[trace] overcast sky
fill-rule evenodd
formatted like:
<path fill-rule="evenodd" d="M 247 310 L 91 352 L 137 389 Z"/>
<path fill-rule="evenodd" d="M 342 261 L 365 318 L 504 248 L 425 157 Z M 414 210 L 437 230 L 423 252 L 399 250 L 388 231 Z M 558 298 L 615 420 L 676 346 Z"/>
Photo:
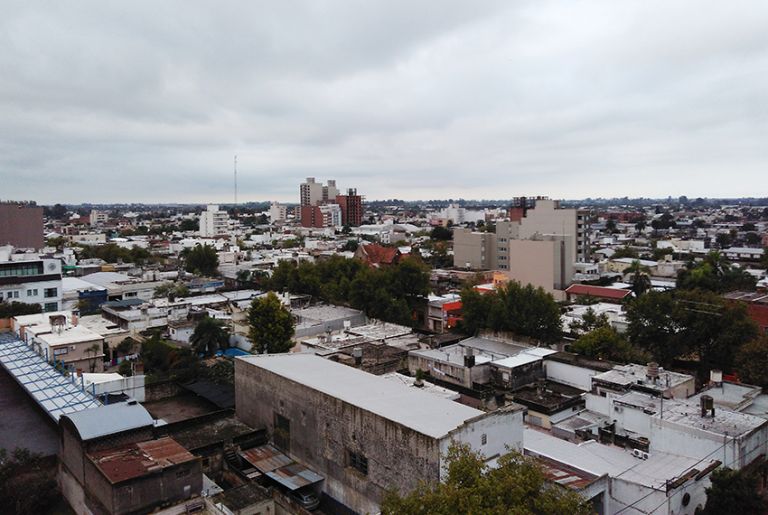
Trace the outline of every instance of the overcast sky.
<path fill-rule="evenodd" d="M 37 2 L 4 0 L 0 17 L 0 199 L 29 199 L 41 202 L 231 202 L 233 198 L 233 155 L 239 155 L 239 200 L 298 201 L 298 185 L 304 177 L 335 178 L 340 188 L 355 187 L 370 199 L 495 198 L 540 194 L 558 198 L 610 196 L 768 196 L 768 1 L 760 0 L 450 1 L 223 1 Z"/>

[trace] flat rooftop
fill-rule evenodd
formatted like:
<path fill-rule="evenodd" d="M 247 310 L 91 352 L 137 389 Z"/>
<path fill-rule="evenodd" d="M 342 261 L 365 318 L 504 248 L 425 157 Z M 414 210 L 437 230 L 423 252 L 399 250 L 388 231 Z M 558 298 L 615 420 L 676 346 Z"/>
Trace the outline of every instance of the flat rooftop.
<path fill-rule="evenodd" d="M 666 491 L 667 481 L 680 477 L 694 467 L 701 470 L 714 462 L 659 452 L 651 452 L 647 461 L 633 456 L 630 450 L 614 446 L 601 444 L 593 440 L 577 444 L 560 439 L 542 431 L 529 428 L 524 429 L 524 444 L 525 454 L 536 457 L 542 457 L 594 476 L 601 476 L 605 474 L 647 487 Z"/>
<path fill-rule="evenodd" d="M 648 367 L 644 365 L 635 364 L 615 365 L 612 370 L 594 376 L 593 379 L 623 386 L 629 386 L 635 384 L 641 385 L 645 387 L 661 390 L 672 388 L 693 380 L 693 376 L 665 370 L 660 370 L 658 379 L 656 383 L 651 382 L 647 377 Z"/>
<path fill-rule="evenodd" d="M 470 419 L 484 415 L 482 411 L 451 401 L 438 398 L 432 394 L 319 357 L 313 354 L 278 354 L 272 355 L 246 356 L 235 358 L 258 367 L 372 413 L 433 438 L 441 438 Z"/>
<path fill-rule="evenodd" d="M 412 355 L 456 365 L 463 365 L 466 348 L 470 348 L 474 351 L 475 365 L 500 361 L 513 356 L 517 356 L 527 350 L 536 348 L 477 337 L 473 337 L 461 341 L 455 344 L 435 349 L 431 349 L 411 351 Z M 533 356 L 530 361 L 536 361 L 542 357 Z"/>

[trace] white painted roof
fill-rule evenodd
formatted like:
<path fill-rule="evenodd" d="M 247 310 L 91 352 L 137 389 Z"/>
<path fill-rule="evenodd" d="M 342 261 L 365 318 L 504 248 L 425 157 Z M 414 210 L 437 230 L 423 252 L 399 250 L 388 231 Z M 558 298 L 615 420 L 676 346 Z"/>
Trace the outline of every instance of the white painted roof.
<path fill-rule="evenodd" d="M 236 358 L 318 391 L 375 414 L 433 438 L 441 438 L 470 419 L 483 415 L 483 412 L 455 402 L 436 397 L 432 394 L 338 363 L 310 354 L 293 354 L 245 356 Z"/>
<path fill-rule="evenodd" d="M 84 441 L 129 430 L 136 429 L 153 425 L 154 421 L 151 415 L 141 404 L 131 401 L 131 403 L 123 402 L 80 411 L 66 415 L 75 426 L 82 440 Z"/>
<path fill-rule="evenodd" d="M 526 454 L 542 456 L 586 472 L 599 476 L 606 474 L 612 477 L 620 476 L 624 480 L 651 488 L 664 489 L 667 481 L 680 476 L 693 467 L 702 469 L 712 462 L 659 452 L 651 452 L 647 461 L 634 457 L 629 450 L 615 446 L 605 445 L 592 440 L 578 444 L 563 440 L 538 430 L 526 428 L 524 432 L 524 446 Z"/>

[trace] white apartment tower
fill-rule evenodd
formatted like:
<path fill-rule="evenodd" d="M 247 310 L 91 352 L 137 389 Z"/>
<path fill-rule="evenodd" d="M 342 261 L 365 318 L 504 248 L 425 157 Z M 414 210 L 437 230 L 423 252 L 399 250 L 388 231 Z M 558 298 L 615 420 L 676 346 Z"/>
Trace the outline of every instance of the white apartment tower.
<path fill-rule="evenodd" d="M 199 232 L 201 237 L 213 237 L 227 234 L 229 226 L 229 217 L 226 211 L 220 211 L 218 205 L 208 205 L 206 210 L 201 213 L 199 224 Z"/>
<path fill-rule="evenodd" d="M 304 183 L 300 184 L 300 206 L 314 206 L 320 204 L 323 200 L 324 186 L 320 183 L 316 182 L 314 177 L 308 177 Z"/>

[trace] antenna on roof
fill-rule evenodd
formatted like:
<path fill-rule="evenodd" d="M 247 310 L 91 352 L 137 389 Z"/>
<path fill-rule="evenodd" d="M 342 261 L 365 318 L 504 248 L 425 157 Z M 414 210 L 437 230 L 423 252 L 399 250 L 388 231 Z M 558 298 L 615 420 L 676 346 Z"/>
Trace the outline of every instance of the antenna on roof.
<path fill-rule="evenodd" d="M 235 155 L 234 158 L 234 203 L 236 207 L 238 202 L 237 195 L 237 155 Z"/>

